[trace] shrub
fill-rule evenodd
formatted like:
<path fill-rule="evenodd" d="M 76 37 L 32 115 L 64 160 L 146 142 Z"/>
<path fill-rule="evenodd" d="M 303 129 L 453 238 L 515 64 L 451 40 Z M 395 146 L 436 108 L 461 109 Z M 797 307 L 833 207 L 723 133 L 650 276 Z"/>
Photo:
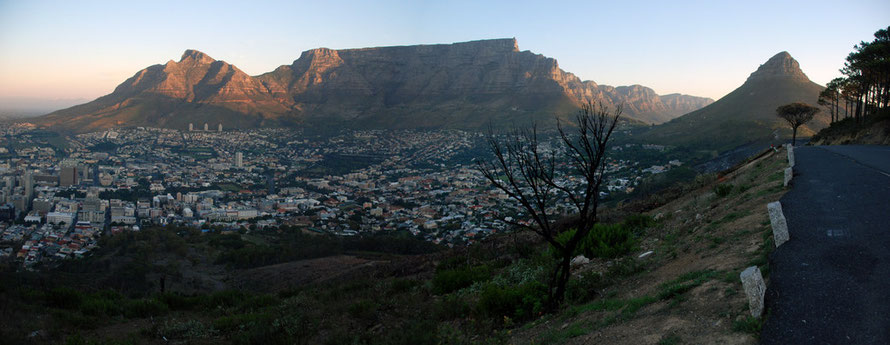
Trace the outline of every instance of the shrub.
<path fill-rule="evenodd" d="M 479 312 L 483 315 L 494 318 L 500 318 L 506 316 L 518 320 L 528 319 L 538 314 L 543 310 L 547 293 L 546 285 L 536 282 L 516 286 L 500 286 L 493 284 L 486 284 L 483 288 L 477 306 Z"/>
<path fill-rule="evenodd" d="M 66 309 L 77 309 L 81 304 L 84 296 L 77 290 L 67 287 L 59 287 L 47 291 L 44 295 L 45 301 L 49 307 L 52 307 Z"/>
<path fill-rule="evenodd" d="M 488 266 L 482 265 L 481 266 L 465 267 L 453 269 L 449 269 L 437 272 L 432 281 L 434 294 L 445 294 L 468 287 L 474 283 L 488 280 L 491 276 L 491 271 Z"/>
<path fill-rule="evenodd" d="M 369 320 L 374 318 L 377 309 L 377 305 L 374 301 L 365 299 L 350 304 L 347 310 L 350 315 L 355 318 L 360 319 Z"/>
<path fill-rule="evenodd" d="M 121 314 L 120 304 L 116 301 L 102 298 L 89 298 L 81 303 L 80 310 L 81 312 L 87 315 L 96 316 L 115 316 Z"/>
<path fill-rule="evenodd" d="M 732 184 L 718 184 L 720 185 L 716 185 L 713 189 L 714 193 L 719 197 L 725 197 L 731 194 L 732 191 L 734 187 Z"/>
<path fill-rule="evenodd" d="M 137 299 L 135 300 L 130 300 L 124 303 L 122 308 L 124 316 L 128 318 L 141 318 L 153 316 L 160 316 L 170 311 L 167 305 L 155 299 Z"/>
<path fill-rule="evenodd" d="M 166 321 L 158 331 L 158 335 L 173 339 L 186 339 L 207 338 L 217 335 L 219 332 L 211 326 L 206 325 L 197 320 L 192 319 L 188 320 L 180 321 L 174 319 Z"/>
<path fill-rule="evenodd" d="M 568 281 L 566 288 L 566 293 L 565 298 L 574 304 L 583 303 L 591 300 L 597 296 L 599 289 L 603 288 L 606 284 L 602 274 L 592 271 L 588 271 Z"/>
<path fill-rule="evenodd" d="M 653 217 L 643 214 L 628 215 L 622 222 L 623 226 L 635 232 L 643 230 L 649 227 L 654 225 L 656 222 Z"/>
<path fill-rule="evenodd" d="M 436 319 L 443 320 L 448 320 L 465 317 L 470 313 L 471 309 L 466 299 L 456 294 L 446 295 L 434 305 L 433 313 Z"/>
<path fill-rule="evenodd" d="M 579 246 L 582 254 L 588 257 L 613 258 L 617 257 L 631 251 L 636 243 L 632 230 L 622 224 L 612 224 L 608 225 L 602 224 L 596 224 L 582 241 Z"/>

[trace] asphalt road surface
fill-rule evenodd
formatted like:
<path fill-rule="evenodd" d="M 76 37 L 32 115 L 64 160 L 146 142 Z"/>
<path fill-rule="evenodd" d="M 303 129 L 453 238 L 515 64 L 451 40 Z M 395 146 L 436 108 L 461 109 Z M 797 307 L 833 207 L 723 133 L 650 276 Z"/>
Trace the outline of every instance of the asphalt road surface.
<path fill-rule="evenodd" d="M 795 148 L 796 163 L 791 190 L 780 199 L 789 227 L 790 240 L 774 251 L 770 258 L 770 281 L 766 293 L 767 318 L 761 334 L 761 344 L 890 344 L 890 146 L 817 146 Z"/>

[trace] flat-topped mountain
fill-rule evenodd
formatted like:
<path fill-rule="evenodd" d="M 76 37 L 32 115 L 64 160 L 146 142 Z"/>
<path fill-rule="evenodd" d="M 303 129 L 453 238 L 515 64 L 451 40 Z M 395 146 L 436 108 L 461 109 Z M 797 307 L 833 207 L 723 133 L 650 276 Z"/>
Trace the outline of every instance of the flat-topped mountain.
<path fill-rule="evenodd" d="M 481 128 L 491 123 L 500 124 L 552 121 L 553 117 L 573 114 L 583 102 L 591 100 L 611 105 L 624 104 L 626 117 L 649 123 L 659 123 L 712 103 L 711 99 L 675 94 L 660 96 L 650 89 L 639 85 L 613 87 L 582 80 L 560 69 L 555 59 L 519 50 L 515 39 L 497 39 L 458 43 L 336 50 L 321 48 L 306 51 L 294 62 L 258 76 L 249 76 L 234 66 L 194 50 L 187 50 L 179 61 L 148 67 L 119 85 L 112 93 L 85 104 L 58 111 L 37 119 L 37 123 L 60 129 L 82 132 L 112 127 L 141 126 L 159 126 L 171 128 L 187 128 L 189 123 L 207 123 L 240 128 L 302 124 L 342 126 L 361 128 Z"/>
<path fill-rule="evenodd" d="M 696 149 L 722 151 L 755 142 L 766 142 L 786 137 L 790 139 L 790 130 L 785 122 L 776 116 L 776 107 L 794 102 L 803 102 L 813 105 L 817 104 L 819 94 L 823 87 L 809 80 L 800 68 L 799 63 L 786 52 L 782 52 L 772 57 L 751 74 L 744 84 L 712 104 L 660 125 L 641 135 L 638 139 L 645 142 L 692 147 Z M 810 135 L 827 126 L 830 119 L 827 113 L 821 112 L 811 122 L 801 128 L 800 136 Z"/>

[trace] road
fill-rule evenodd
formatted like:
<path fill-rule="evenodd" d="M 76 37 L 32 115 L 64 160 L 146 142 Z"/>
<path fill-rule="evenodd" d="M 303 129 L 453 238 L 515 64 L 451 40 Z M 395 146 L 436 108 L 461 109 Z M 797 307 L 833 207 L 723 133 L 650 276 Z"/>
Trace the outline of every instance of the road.
<path fill-rule="evenodd" d="M 770 258 L 770 281 L 766 292 L 767 318 L 761 334 L 761 344 L 890 344 L 890 147 L 862 146 L 815 146 L 795 148 L 796 163 L 791 190 L 780 199 L 789 226 L 790 240 L 774 251 Z"/>

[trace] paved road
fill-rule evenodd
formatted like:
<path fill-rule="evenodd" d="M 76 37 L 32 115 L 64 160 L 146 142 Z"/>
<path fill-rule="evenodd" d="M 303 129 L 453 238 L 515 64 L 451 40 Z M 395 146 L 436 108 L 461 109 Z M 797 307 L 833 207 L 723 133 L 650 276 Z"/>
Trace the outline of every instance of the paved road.
<path fill-rule="evenodd" d="M 890 344 L 890 147 L 858 146 L 818 146 L 795 148 L 796 167 L 791 190 L 780 199 L 787 220 L 791 239 L 775 251 L 770 258 L 770 282 L 766 293 L 768 317 L 761 335 L 762 344 Z"/>

